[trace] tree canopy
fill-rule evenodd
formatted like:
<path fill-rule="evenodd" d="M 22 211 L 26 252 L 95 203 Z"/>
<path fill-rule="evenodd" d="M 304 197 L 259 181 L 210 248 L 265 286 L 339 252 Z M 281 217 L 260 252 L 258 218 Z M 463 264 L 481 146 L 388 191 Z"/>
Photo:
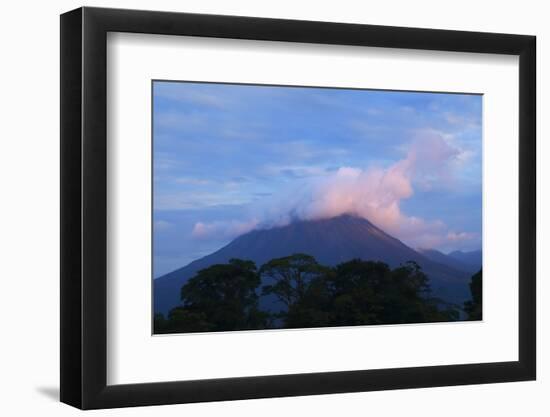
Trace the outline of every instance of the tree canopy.
<path fill-rule="evenodd" d="M 231 259 L 228 264 L 217 264 L 201 270 L 182 287 L 181 292 L 182 305 L 171 310 L 167 321 L 163 322 L 159 316 L 157 319 L 161 333 L 172 332 L 223 331 L 265 328 L 268 315 L 258 309 L 258 297 L 256 290 L 261 281 L 254 262 L 237 259 Z"/>
<path fill-rule="evenodd" d="M 482 320 L 482 270 L 481 270 L 473 276 L 469 285 L 472 296 L 472 300 L 466 302 L 464 306 L 464 310 L 468 316 L 468 320 Z"/>
<path fill-rule="evenodd" d="M 181 289 L 181 305 L 171 310 L 166 318 L 159 314 L 155 315 L 154 325 L 155 333 L 167 333 L 242 330 L 277 328 L 296 328 L 451 321 L 458 320 L 460 316 L 459 308 L 432 297 L 428 278 L 416 262 L 408 262 L 392 269 L 385 263 L 356 259 L 331 267 L 321 265 L 310 255 L 298 253 L 285 257 L 270 260 L 259 268 L 252 261 L 233 259 L 226 264 L 216 264 L 197 272 Z M 476 320 L 477 315 L 481 316 L 481 271 L 471 279 L 472 301 L 465 304 L 464 309 L 470 320 Z M 278 311 L 260 308 L 260 300 L 267 297 L 275 297 L 283 308 Z"/>

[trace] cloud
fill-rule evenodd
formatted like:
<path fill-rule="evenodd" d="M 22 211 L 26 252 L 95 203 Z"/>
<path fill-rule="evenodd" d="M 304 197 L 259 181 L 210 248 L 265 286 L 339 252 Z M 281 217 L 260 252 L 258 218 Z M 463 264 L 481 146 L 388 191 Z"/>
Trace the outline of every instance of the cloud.
<path fill-rule="evenodd" d="M 256 220 L 243 221 L 245 222 L 238 221 L 205 223 L 199 222 L 194 225 L 192 232 L 192 237 L 199 239 L 206 239 L 217 238 L 215 239 L 232 238 L 241 235 L 255 229 L 258 224 Z"/>
<path fill-rule="evenodd" d="M 332 174 L 324 177 L 312 185 L 308 193 L 309 195 L 289 210 L 294 216 L 304 220 L 309 220 L 334 217 L 343 214 L 352 214 L 367 218 L 386 229 L 394 228 L 402 217 L 399 207 L 400 200 L 410 197 L 413 193 L 409 175 L 409 167 L 407 161 L 402 161 L 385 170 L 376 168 L 367 170 L 351 167 L 342 167 Z"/>
<path fill-rule="evenodd" d="M 179 177 L 174 180 L 176 183 L 190 185 L 195 185 L 199 186 L 208 185 L 212 183 L 212 181 L 207 179 L 188 177 Z"/>
<path fill-rule="evenodd" d="M 179 131 L 188 130 L 195 130 L 203 127 L 208 124 L 207 118 L 203 115 L 195 113 L 173 112 L 165 112 L 154 116 L 154 122 L 155 128 L 174 129 Z"/>
<path fill-rule="evenodd" d="M 481 124 L 478 116 L 470 116 L 462 114 L 459 114 L 451 112 L 443 112 L 443 118 L 448 124 L 460 127 L 462 129 L 479 129 L 481 126 Z"/>
<path fill-rule="evenodd" d="M 477 233 L 465 232 L 460 232 L 458 233 L 451 231 L 447 233 L 447 240 L 451 242 L 463 242 L 468 241 L 475 240 L 479 239 L 479 235 Z"/>
<path fill-rule="evenodd" d="M 223 109 L 227 108 L 229 104 L 227 99 L 223 97 L 218 93 L 212 91 L 208 85 L 197 86 L 196 84 L 188 83 L 167 83 L 159 82 L 155 84 L 155 96 L 161 98 L 186 103 L 202 106 L 211 107 L 219 109 Z"/>
<path fill-rule="evenodd" d="M 193 236 L 199 238 L 219 237 L 232 238 L 256 228 L 268 228 L 285 225 L 295 220 L 312 220 L 336 217 L 343 214 L 350 214 L 365 218 L 387 232 L 399 238 L 414 247 L 440 247 L 449 242 L 464 241 L 477 238 L 470 233 L 449 231 L 447 226 L 440 220 L 430 220 L 408 215 L 401 210 L 401 202 L 414 196 L 415 187 L 427 188 L 438 187 L 453 180 L 452 164 L 461 154 L 461 150 L 453 146 L 445 137 L 430 131 L 418 135 L 410 145 L 404 158 L 387 167 L 376 167 L 362 168 L 345 166 L 333 171 L 316 171 L 314 176 L 300 179 L 297 186 L 278 195 L 261 201 L 251 209 L 247 221 L 239 221 L 204 223 L 196 223 L 193 232 Z"/>
<path fill-rule="evenodd" d="M 158 220 L 154 222 L 154 230 L 157 231 L 162 231 L 170 229 L 173 225 L 172 223 L 162 220 Z"/>
<path fill-rule="evenodd" d="M 217 206 L 238 205 L 249 203 L 250 199 L 247 195 L 242 195 L 237 191 L 230 190 L 226 193 L 216 192 L 200 192 L 202 191 L 181 193 L 182 192 L 156 192 L 154 200 L 154 209 L 161 211 L 183 210 L 204 208 Z"/>
<path fill-rule="evenodd" d="M 481 242 L 481 237 L 479 233 L 467 232 L 461 232 L 447 231 L 446 227 L 437 233 L 424 233 L 406 240 L 404 239 L 411 247 L 427 249 L 436 248 L 443 251 L 455 250 L 457 249 L 470 250 L 479 249 Z"/>
<path fill-rule="evenodd" d="M 280 165 L 268 164 L 261 168 L 261 173 L 266 175 L 273 176 L 282 176 L 290 178 L 301 178 L 321 176 L 327 174 L 328 168 L 324 166 L 310 165 Z"/>

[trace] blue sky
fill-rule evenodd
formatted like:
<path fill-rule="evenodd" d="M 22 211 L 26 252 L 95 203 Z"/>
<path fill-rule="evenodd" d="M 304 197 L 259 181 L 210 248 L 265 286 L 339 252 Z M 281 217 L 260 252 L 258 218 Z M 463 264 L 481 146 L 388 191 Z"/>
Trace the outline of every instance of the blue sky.
<path fill-rule="evenodd" d="M 240 234 L 255 228 L 267 228 L 286 224 L 293 218 L 311 219 L 331 216 L 347 212 L 365 217 L 412 247 L 434 247 L 446 252 L 457 249 L 471 250 L 481 248 L 481 201 L 482 97 L 478 95 L 445 94 L 364 90 L 259 86 L 155 81 L 153 86 L 154 276 L 158 277 L 218 249 Z"/>

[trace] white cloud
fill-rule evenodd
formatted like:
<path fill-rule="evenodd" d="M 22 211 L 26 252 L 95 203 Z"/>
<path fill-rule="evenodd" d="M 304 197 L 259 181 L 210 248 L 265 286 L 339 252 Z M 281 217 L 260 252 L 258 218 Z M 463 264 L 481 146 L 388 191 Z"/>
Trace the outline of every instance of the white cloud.
<path fill-rule="evenodd" d="M 204 185 L 208 185 L 212 183 L 212 181 L 210 180 L 200 178 L 186 177 L 179 177 L 174 180 L 176 183 L 190 185 L 196 185 L 200 186 Z"/>
<path fill-rule="evenodd" d="M 214 239 L 232 238 L 243 234 L 255 229 L 258 223 L 255 219 L 243 222 L 238 221 L 224 222 L 217 222 L 205 223 L 199 222 L 194 225 L 192 232 L 192 237 L 199 239 L 209 239 L 216 238 Z"/>
<path fill-rule="evenodd" d="M 173 225 L 172 223 L 162 220 L 158 220 L 154 222 L 154 230 L 157 231 L 162 231 L 170 229 Z"/>
<path fill-rule="evenodd" d="M 203 115 L 195 113 L 171 112 L 164 112 L 155 116 L 154 121 L 155 127 L 160 127 L 168 129 L 187 130 L 196 129 L 207 125 L 208 121 L 206 117 Z"/>
<path fill-rule="evenodd" d="M 169 83 L 165 85 L 162 83 L 155 84 L 155 96 L 171 100 L 221 109 L 225 108 L 230 104 L 227 99 L 221 97 L 220 94 L 210 93 L 201 90 L 195 85 L 191 85 L 187 83 Z"/>
<path fill-rule="evenodd" d="M 405 158 L 386 168 L 376 167 L 365 169 L 354 167 L 341 167 L 332 173 L 317 167 L 277 167 L 275 171 L 281 173 L 288 169 L 307 178 L 300 181 L 300 186 L 267 200 L 255 207 L 249 220 L 244 222 L 229 221 L 231 222 L 197 223 L 193 231 L 193 237 L 207 238 L 211 236 L 231 238 L 256 228 L 266 228 L 285 225 L 296 219 L 311 220 L 334 217 L 344 214 L 350 214 L 366 218 L 387 232 L 401 239 L 411 246 L 437 247 L 449 242 L 456 242 L 476 238 L 470 233 L 449 231 L 446 225 L 440 220 L 429 220 L 407 215 L 401 211 L 401 202 L 413 196 L 415 185 L 427 189 L 437 183 L 452 181 L 452 173 L 449 169 L 450 163 L 461 154 L 460 150 L 450 145 L 445 138 L 432 132 L 426 132 L 412 143 Z"/>
<path fill-rule="evenodd" d="M 155 210 L 178 210 L 195 209 L 223 205 L 237 205 L 249 203 L 251 198 L 247 195 L 241 195 L 238 191 L 225 193 L 207 192 L 188 192 L 184 193 L 178 192 L 159 192 L 155 194 L 154 206 Z"/>

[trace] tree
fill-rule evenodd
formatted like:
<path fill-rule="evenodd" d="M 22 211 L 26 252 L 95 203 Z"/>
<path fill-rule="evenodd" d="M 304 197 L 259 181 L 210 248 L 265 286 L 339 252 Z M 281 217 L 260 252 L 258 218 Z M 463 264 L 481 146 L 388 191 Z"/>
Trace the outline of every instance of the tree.
<path fill-rule="evenodd" d="M 237 259 L 231 259 L 228 264 L 217 264 L 201 270 L 182 287 L 181 292 L 182 306 L 172 309 L 169 315 L 169 325 L 185 332 L 196 331 L 223 331 L 253 329 L 266 327 L 267 314 L 259 310 L 256 289 L 261 282 L 254 262 Z"/>
<path fill-rule="evenodd" d="M 335 274 L 331 278 L 330 286 L 333 291 L 333 303 L 332 307 L 335 325 L 369 324 L 384 323 L 381 315 L 384 311 L 382 288 L 391 282 L 391 270 L 387 264 L 380 262 L 366 261 L 355 259 L 338 265 L 335 270 Z"/>
<path fill-rule="evenodd" d="M 159 334 L 169 332 L 168 325 L 168 323 L 163 314 L 157 312 L 154 316 L 154 320 L 153 324 L 154 332 L 155 334 Z"/>
<path fill-rule="evenodd" d="M 383 262 L 365 261 L 356 259 L 338 265 L 331 286 L 334 292 L 334 299 L 332 307 L 334 325 L 367 324 L 382 324 L 428 322 L 456 320 L 459 312 L 452 310 L 440 310 L 438 306 L 439 300 L 432 298 L 428 278 L 416 262 L 407 262 L 393 269 Z"/>
<path fill-rule="evenodd" d="M 283 319 L 283 327 L 311 327 L 428 322 L 458 320 L 458 311 L 449 308 L 439 309 L 441 301 L 430 297 L 429 281 L 419 265 L 413 262 L 408 262 L 392 270 L 387 264 L 381 262 L 365 261 L 358 259 L 343 263 L 334 268 L 321 267 L 310 256 L 304 266 L 304 258 L 298 257 L 293 259 L 285 258 L 277 260 L 276 265 L 270 264 L 270 275 L 278 278 L 273 288 L 278 288 L 281 299 L 286 301 L 288 309 L 279 316 Z M 298 269 L 295 264 L 296 260 L 300 260 Z M 297 282 L 303 284 L 298 287 Z"/>
<path fill-rule="evenodd" d="M 266 280 L 270 280 L 274 283 L 263 286 L 263 295 L 273 294 L 288 307 L 300 301 L 305 294 L 309 282 L 324 270 L 322 266 L 318 264 L 314 257 L 303 254 L 294 254 L 290 256 L 270 260 L 260 268 L 260 276 Z"/>
<path fill-rule="evenodd" d="M 356 259 L 331 267 L 322 266 L 311 256 L 299 253 L 289 256 L 270 260 L 258 270 L 253 262 L 233 258 L 226 264 L 217 264 L 201 270 L 181 288 L 182 305 L 171 310 L 166 319 L 161 315 L 155 315 L 154 326 L 156 333 L 220 331 L 273 328 L 296 328 L 382 324 L 414 323 L 458 320 L 458 311 L 442 301 L 432 297 L 428 278 L 416 262 L 408 262 L 392 269 L 385 263 Z M 263 281 L 262 297 L 275 297 L 285 308 L 281 311 L 260 311 L 258 291 Z M 481 274 L 479 278 L 473 277 L 471 286 L 474 300 L 466 309 L 473 318 L 479 301 L 479 315 L 481 310 Z"/>
<path fill-rule="evenodd" d="M 439 321 L 437 316 L 438 308 L 431 302 L 430 295 L 431 292 L 428 278 L 419 265 L 415 262 L 408 262 L 392 270 L 389 281 L 384 284 L 380 289 L 382 296 L 381 304 L 382 310 L 380 317 L 383 323 L 409 323 L 435 321 Z"/>
<path fill-rule="evenodd" d="M 180 306 L 172 309 L 169 313 L 167 323 L 167 330 L 170 332 L 193 332 L 216 331 L 216 326 L 210 319 L 205 312 L 197 311 L 188 307 Z"/>
<path fill-rule="evenodd" d="M 472 296 L 472 300 L 468 301 L 464 303 L 464 310 L 468 316 L 468 320 L 482 320 L 482 270 L 481 270 L 471 277 L 471 281 L 469 285 Z"/>

